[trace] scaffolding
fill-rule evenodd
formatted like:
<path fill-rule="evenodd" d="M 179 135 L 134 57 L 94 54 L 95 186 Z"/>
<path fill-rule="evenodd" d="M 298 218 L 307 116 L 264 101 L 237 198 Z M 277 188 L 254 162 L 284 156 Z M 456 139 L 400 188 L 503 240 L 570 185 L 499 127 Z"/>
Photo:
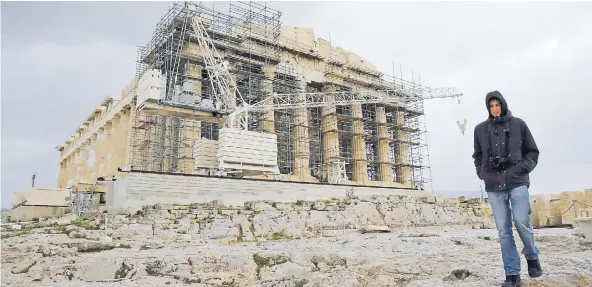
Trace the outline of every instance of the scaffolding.
<path fill-rule="evenodd" d="M 161 97 L 159 103 L 164 106 L 185 107 L 197 110 L 217 105 L 210 71 L 206 69 L 206 62 L 191 22 L 194 18 L 199 21 L 223 58 L 228 61 L 237 92 L 237 100 L 244 100 L 248 105 L 272 97 L 275 68 L 280 59 L 279 38 L 281 24 L 280 19 L 281 13 L 257 2 L 231 2 L 229 14 L 220 13 L 200 3 L 188 2 L 175 2 L 157 25 L 150 42 L 145 46 L 138 48 L 135 91 L 137 97 L 139 80 L 146 71 L 153 69 L 160 70 L 165 80 L 161 88 Z M 130 153 L 132 169 L 177 173 L 190 173 L 194 168 L 192 150 L 194 141 L 200 138 L 217 139 L 217 134 L 220 124 L 214 121 L 206 122 L 179 116 L 159 114 L 148 111 L 139 110 L 134 117 Z M 248 125 L 249 130 L 273 132 L 268 125 L 274 121 L 266 111 L 250 115 Z"/>
<path fill-rule="evenodd" d="M 134 150 L 136 154 L 133 165 L 134 169 L 143 170 L 167 172 L 190 172 L 194 168 L 193 157 L 193 143 L 195 139 L 199 139 L 204 132 L 206 138 L 217 137 L 216 123 L 202 122 L 191 119 L 178 116 L 168 116 L 144 112 L 139 112 L 135 119 L 137 123 L 134 130 L 136 142 L 134 144 Z"/>
<path fill-rule="evenodd" d="M 70 201 L 69 205 L 72 214 L 77 215 L 78 217 L 83 219 L 88 217 L 92 212 L 97 210 L 100 202 L 100 196 L 95 189 L 95 184 L 94 184 L 86 188 L 82 188 L 72 187 L 70 190 L 70 195 L 69 197 Z"/>
<path fill-rule="evenodd" d="M 366 104 L 347 106 L 336 106 L 334 112 L 323 115 L 332 119 L 324 122 L 337 122 L 333 126 L 328 128 L 325 132 L 338 132 L 338 152 L 333 160 L 345 161 L 345 169 L 348 179 L 361 183 L 384 186 L 386 182 L 396 182 L 416 187 L 420 189 L 426 189 L 427 185 L 431 181 L 426 170 L 430 168 L 428 164 L 424 164 L 426 158 L 429 160 L 425 127 L 423 100 L 410 98 L 398 105 L 374 104 Z M 350 90 L 355 94 L 355 89 L 384 90 L 406 90 L 411 91 L 422 88 L 419 84 L 363 68 L 349 66 L 333 57 L 333 51 L 331 51 L 327 60 L 325 72 L 325 81 L 334 87 L 329 91 L 342 90 Z"/>
<path fill-rule="evenodd" d="M 291 39 L 293 45 L 280 45 L 281 13 L 258 2 L 231 2 L 228 15 L 198 3 L 180 2 L 174 4 L 158 24 L 150 42 L 138 50 L 136 73 L 136 97 L 139 78 L 149 69 L 159 69 L 166 79 L 162 87 L 160 104 L 164 106 L 186 107 L 195 110 L 204 110 L 205 102 L 209 107 L 217 104 L 211 75 L 191 23 L 192 19 L 197 18 L 221 57 L 228 62 L 231 76 L 236 84 L 237 99 L 249 104 L 265 101 L 275 105 L 273 94 L 320 93 L 311 95 L 320 102 L 334 96 L 330 92 L 346 91 L 352 94 L 374 90 L 411 90 L 421 87 L 412 81 L 407 81 L 372 70 L 351 65 L 334 58 L 332 49 L 327 60 L 312 48 Z M 410 99 L 398 104 L 370 103 L 307 108 L 273 109 L 250 112 L 246 129 L 277 135 L 278 160 L 279 173 L 297 180 L 338 183 L 343 184 L 352 181 L 362 185 L 387 186 L 397 183 L 424 189 L 430 180 L 425 171 L 430 165 L 423 163 L 428 155 L 422 99 Z M 137 110 L 134 115 L 131 145 L 131 164 L 133 169 L 174 173 L 191 173 L 195 170 L 193 146 L 200 138 L 218 141 L 218 131 L 221 127 L 220 121 L 197 119 L 142 110 Z M 317 70 L 323 71 L 324 83 L 306 82 L 300 70 L 296 54 L 310 59 Z"/>

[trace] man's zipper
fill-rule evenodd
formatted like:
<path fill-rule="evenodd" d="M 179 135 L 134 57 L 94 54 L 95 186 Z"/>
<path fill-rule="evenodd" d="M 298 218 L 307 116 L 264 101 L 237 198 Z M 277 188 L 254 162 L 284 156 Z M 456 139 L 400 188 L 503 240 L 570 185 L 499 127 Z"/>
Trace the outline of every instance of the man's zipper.
<path fill-rule="evenodd" d="M 498 156 L 501 156 L 500 143 L 500 134 L 496 126 L 497 140 L 497 144 L 496 144 L 498 151 Z M 499 170 L 498 173 L 498 186 L 501 190 L 501 176 Z"/>

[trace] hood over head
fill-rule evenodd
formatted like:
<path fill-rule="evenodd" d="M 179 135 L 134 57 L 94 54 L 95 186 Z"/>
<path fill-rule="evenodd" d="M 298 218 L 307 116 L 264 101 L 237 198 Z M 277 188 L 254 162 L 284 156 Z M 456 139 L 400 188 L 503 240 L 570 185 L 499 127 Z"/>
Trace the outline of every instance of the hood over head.
<path fill-rule="evenodd" d="M 512 114 L 508 107 L 508 105 L 506 101 L 502 95 L 499 91 L 491 91 L 493 92 L 489 92 L 486 96 L 486 108 L 488 112 L 488 118 L 493 121 L 496 122 L 500 121 L 503 122 L 511 118 L 512 118 Z M 498 100 L 499 100 L 501 107 L 501 114 L 499 118 L 497 118 L 493 117 L 490 111 L 489 106 L 490 101 L 494 98 Z"/>

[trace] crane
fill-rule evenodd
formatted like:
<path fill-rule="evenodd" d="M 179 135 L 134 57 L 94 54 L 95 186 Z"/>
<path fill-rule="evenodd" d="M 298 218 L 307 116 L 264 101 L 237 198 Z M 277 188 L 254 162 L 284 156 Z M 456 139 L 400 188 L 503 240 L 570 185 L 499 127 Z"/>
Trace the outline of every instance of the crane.
<path fill-rule="evenodd" d="M 236 101 L 237 97 L 244 103 L 236 84 L 231 76 L 229 68 L 229 64 L 218 52 L 212 40 L 207 33 L 206 29 L 198 18 L 194 16 L 191 20 L 192 27 L 199 45 L 203 52 L 203 56 L 211 86 L 216 97 L 216 110 L 231 112 L 237 108 Z"/>
<path fill-rule="evenodd" d="M 229 63 L 218 52 L 204 25 L 197 17 L 193 17 L 191 23 L 195 36 L 202 51 L 209 79 L 214 90 L 216 109 L 226 115 L 225 129 L 220 130 L 219 148 L 217 157 L 219 162 L 219 170 L 246 170 L 254 166 L 251 170 L 270 172 L 277 174 L 277 164 L 266 165 L 277 160 L 277 149 L 275 158 L 272 154 L 263 160 L 243 156 L 258 146 L 268 146 L 268 151 L 263 148 L 256 153 L 265 154 L 276 146 L 274 137 L 263 140 L 261 136 L 254 135 L 248 129 L 249 112 L 264 112 L 274 110 L 321 107 L 345 105 L 381 103 L 402 106 L 411 101 L 420 101 L 432 99 L 451 98 L 459 98 L 464 95 L 454 88 L 435 88 L 417 85 L 397 86 L 391 89 L 366 91 L 308 92 L 282 94 L 274 93 L 271 97 L 253 104 L 246 103 L 238 90 L 229 70 Z M 336 179 L 334 183 L 340 183 L 344 177 L 345 169 L 342 165 L 328 167 L 327 174 Z M 247 140 L 253 141 L 253 137 L 263 141 L 259 144 L 253 144 L 250 150 L 240 150 Z"/>
<path fill-rule="evenodd" d="M 199 45 L 203 52 L 206 67 L 216 100 L 216 109 L 229 114 L 225 126 L 230 127 L 247 129 L 248 117 L 249 112 L 285 109 L 348 105 L 359 103 L 367 104 L 376 103 L 394 104 L 402 106 L 408 101 L 412 101 L 445 98 L 456 98 L 464 95 L 453 88 L 434 88 L 416 85 L 409 87 L 402 87 L 394 89 L 356 92 L 358 91 L 324 92 L 280 94 L 274 93 L 270 102 L 269 99 L 250 105 L 244 101 L 229 71 L 229 63 L 221 57 L 201 21 L 197 17 L 193 17 L 191 23 L 194 32 Z M 237 98 L 241 101 L 240 106 L 237 102 Z"/>
<path fill-rule="evenodd" d="M 249 111 L 263 111 L 300 108 L 308 108 L 360 104 L 371 104 L 375 103 L 392 104 L 400 106 L 404 105 L 406 101 L 412 101 L 445 98 L 456 98 L 464 95 L 453 88 L 439 88 L 420 87 L 415 88 L 384 90 L 379 90 L 358 92 L 354 91 L 298 93 L 280 94 L 274 93 L 272 99 L 274 101 L 264 100 L 252 105 L 243 102 L 242 106 L 236 108 L 228 117 L 228 127 L 238 127 L 246 129 L 246 125 Z"/>

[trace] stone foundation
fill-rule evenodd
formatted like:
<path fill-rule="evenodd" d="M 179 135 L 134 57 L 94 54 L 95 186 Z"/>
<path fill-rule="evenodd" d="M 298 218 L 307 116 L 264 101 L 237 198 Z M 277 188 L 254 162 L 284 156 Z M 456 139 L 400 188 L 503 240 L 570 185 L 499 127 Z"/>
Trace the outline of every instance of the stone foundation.
<path fill-rule="evenodd" d="M 220 201 L 187 205 L 175 204 L 157 204 L 129 210 L 128 214 L 108 215 L 107 222 L 107 234 L 115 239 L 162 239 L 181 240 L 226 238 L 239 241 L 250 241 L 259 238 L 275 239 L 282 238 L 301 238 L 321 236 L 336 236 L 369 225 L 395 227 L 441 226 L 452 225 L 470 225 L 476 228 L 493 228 L 492 221 L 482 212 L 481 205 L 468 206 L 455 199 L 444 199 L 436 197 L 380 196 L 369 196 L 364 198 L 335 198 L 321 201 L 273 202 L 258 201 L 245 203 L 244 207 L 226 206 Z"/>
<path fill-rule="evenodd" d="M 126 177 L 119 180 L 109 186 L 107 193 L 107 206 L 110 212 L 116 212 L 131 208 L 162 203 L 176 204 L 204 203 L 222 199 L 226 205 L 243 206 L 245 202 L 266 200 L 282 202 L 292 202 L 298 200 L 322 200 L 334 197 L 344 197 L 350 194 L 361 197 L 374 195 L 381 196 L 401 195 L 414 196 L 427 196 L 431 193 L 412 189 L 400 189 L 385 187 L 368 187 L 345 185 L 303 183 L 280 181 L 244 179 L 190 175 L 165 174 L 138 172 L 129 172 Z"/>

